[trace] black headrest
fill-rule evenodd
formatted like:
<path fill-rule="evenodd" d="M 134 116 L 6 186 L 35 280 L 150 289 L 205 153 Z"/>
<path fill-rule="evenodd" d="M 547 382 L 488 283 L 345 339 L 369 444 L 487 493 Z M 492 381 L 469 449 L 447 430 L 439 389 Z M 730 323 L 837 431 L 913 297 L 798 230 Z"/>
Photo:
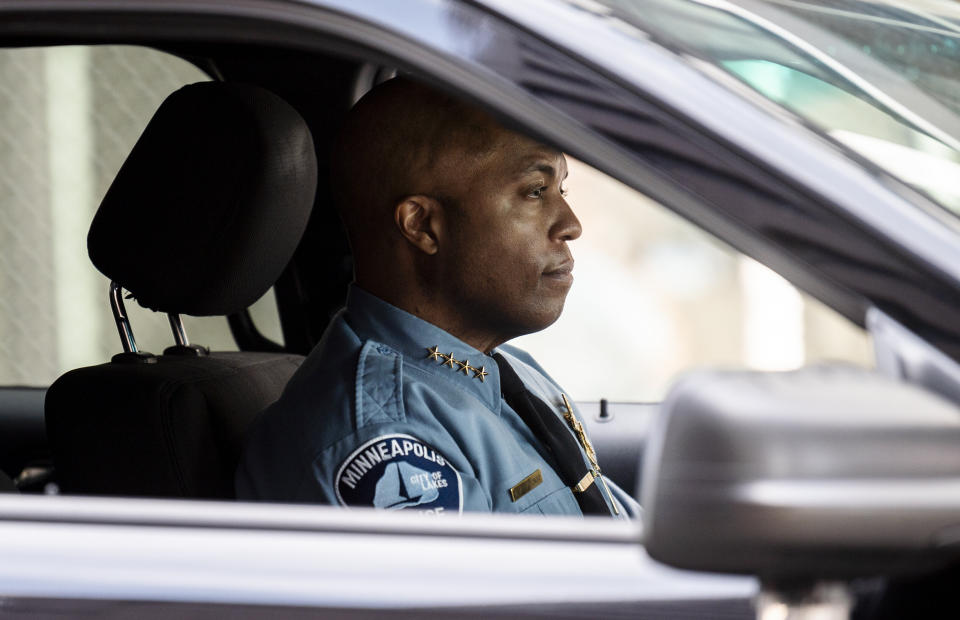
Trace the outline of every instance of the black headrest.
<path fill-rule="evenodd" d="M 123 165 L 100 206 L 88 233 L 88 252 L 96 268 L 128 291 L 142 306 L 158 311 L 202 316 L 230 314 L 248 307 L 268 290 L 290 260 L 306 226 L 316 192 L 317 164 L 311 134 L 302 117 L 288 104 L 267 90 L 244 84 L 209 82 L 188 85 L 170 95 L 160 106 Z"/>

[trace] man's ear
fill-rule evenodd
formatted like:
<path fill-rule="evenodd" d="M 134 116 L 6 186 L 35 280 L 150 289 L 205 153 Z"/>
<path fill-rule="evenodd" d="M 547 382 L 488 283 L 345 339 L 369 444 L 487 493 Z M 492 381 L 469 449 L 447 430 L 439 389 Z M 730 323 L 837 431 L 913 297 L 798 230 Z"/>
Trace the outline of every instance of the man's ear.
<path fill-rule="evenodd" d="M 407 240 L 424 253 L 431 255 L 437 254 L 439 247 L 439 237 L 441 230 L 442 207 L 438 201 L 430 197 L 421 195 L 413 195 L 405 198 L 396 205 L 394 215 L 396 224 L 400 232 Z"/>

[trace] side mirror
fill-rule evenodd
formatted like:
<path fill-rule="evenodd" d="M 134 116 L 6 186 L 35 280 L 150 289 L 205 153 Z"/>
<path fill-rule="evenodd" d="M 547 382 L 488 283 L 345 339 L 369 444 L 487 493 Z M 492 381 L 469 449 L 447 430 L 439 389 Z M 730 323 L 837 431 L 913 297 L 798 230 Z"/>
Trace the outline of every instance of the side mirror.
<path fill-rule="evenodd" d="M 652 558 L 680 568 L 759 575 L 764 584 L 841 582 L 857 576 L 886 575 L 933 568 L 960 557 L 960 408 L 941 397 L 862 369 L 844 366 L 820 366 L 792 372 L 702 371 L 686 375 L 672 389 L 650 436 L 644 462 L 645 545 Z"/>

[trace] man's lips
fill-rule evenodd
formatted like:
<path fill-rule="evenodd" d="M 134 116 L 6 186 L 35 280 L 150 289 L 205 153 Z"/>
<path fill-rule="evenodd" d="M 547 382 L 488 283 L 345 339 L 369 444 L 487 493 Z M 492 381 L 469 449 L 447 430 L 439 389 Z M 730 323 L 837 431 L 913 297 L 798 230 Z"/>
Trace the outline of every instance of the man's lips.
<path fill-rule="evenodd" d="M 573 260 L 569 260 L 543 271 L 543 276 L 552 279 L 563 281 L 572 282 L 573 278 L 572 272 L 574 267 L 574 263 Z"/>

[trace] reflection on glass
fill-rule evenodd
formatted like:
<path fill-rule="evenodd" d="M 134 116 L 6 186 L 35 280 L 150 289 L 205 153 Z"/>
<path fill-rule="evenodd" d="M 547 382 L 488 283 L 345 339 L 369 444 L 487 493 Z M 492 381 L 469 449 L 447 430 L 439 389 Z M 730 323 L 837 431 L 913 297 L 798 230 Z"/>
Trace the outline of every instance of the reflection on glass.
<path fill-rule="evenodd" d="M 834 138 L 891 171 L 903 180 L 920 188 L 956 213 L 960 213 L 960 186 L 954 181 L 960 174 L 960 153 L 910 126 L 879 108 L 844 90 L 803 72 L 763 60 L 723 61 L 722 66 L 768 98 L 799 114 L 825 130 Z"/>
<path fill-rule="evenodd" d="M 640 5 L 624 0 L 606 0 L 620 15 L 651 32 L 667 44 L 711 61 L 767 98 L 783 106 L 847 146 L 928 195 L 955 214 L 960 215 L 960 189 L 954 181 L 960 171 L 960 7 L 953 3 L 928 1 L 906 8 L 858 0 L 774 0 L 763 4 L 745 0 L 727 2 L 722 0 L 679 2 L 672 0 L 651 0 Z"/>

